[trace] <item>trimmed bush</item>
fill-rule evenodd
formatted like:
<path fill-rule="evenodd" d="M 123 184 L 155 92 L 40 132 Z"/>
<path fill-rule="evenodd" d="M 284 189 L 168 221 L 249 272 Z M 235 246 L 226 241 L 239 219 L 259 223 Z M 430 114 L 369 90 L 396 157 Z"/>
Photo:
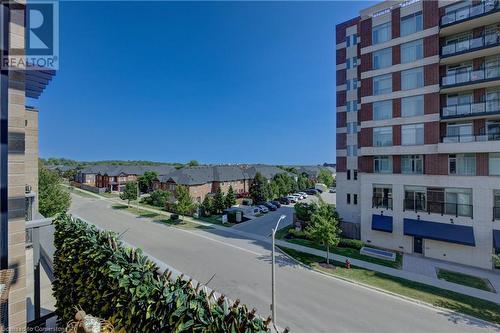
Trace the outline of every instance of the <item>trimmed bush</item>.
<path fill-rule="evenodd" d="M 360 240 L 353 239 L 341 238 L 339 245 L 341 247 L 353 248 L 354 249 L 359 250 L 364 246 L 364 242 Z"/>
<path fill-rule="evenodd" d="M 228 306 L 223 296 L 216 301 L 211 301 L 200 286 L 193 287 L 190 282 L 180 279 L 172 280 L 169 273 L 159 274 L 157 266 L 138 250 L 124 247 L 113 232 L 100 231 L 80 220 L 65 216 L 55 222 L 55 240 L 54 271 L 56 278 L 53 284 L 53 292 L 56 299 L 57 316 L 63 325 L 74 317 L 75 306 L 80 307 L 89 314 L 108 320 L 114 325 L 117 332 L 205 332 L 209 333 L 228 332 L 262 333 L 268 331 L 269 318 L 265 323 L 255 315 L 255 310 L 250 311 L 238 302 Z"/>

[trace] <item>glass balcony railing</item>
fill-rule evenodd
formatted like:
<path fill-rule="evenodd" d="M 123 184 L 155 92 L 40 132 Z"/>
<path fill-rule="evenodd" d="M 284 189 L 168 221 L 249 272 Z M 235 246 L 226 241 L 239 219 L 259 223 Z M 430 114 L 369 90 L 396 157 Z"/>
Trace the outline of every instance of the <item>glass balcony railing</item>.
<path fill-rule="evenodd" d="M 452 72 L 442 78 L 442 85 L 444 87 L 471 83 L 479 81 L 487 80 L 500 79 L 500 66 L 495 66 L 477 70 L 461 72 Z"/>
<path fill-rule="evenodd" d="M 378 208 L 393 209 L 393 203 L 392 198 L 382 197 L 372 197 L 372 208 Z"/>
<path fill-rule="evenodd" d="M 477 142 L 496 141 L 500 140 L 500 134 L 489 134 L 485 135 L 466 135 L 446 136 L 442 137 L 442 143 L 456 143 Z"/>
<path fill-rule="evenodd" d="M 455 105 L 447 106 L 443 107 L 441 111 L 442 117 L 449 117 L 470 116 L 483 114 L 488 113 L 493 113 L 500 112 L 500 100 L 489 100 L 484 102 Z"/>
<path fill-rule="evenodd" d="M 477 5 L 473 5 L 457 9 L 446 14 L 441 17 L 441 25 L 443 26 L 452 24 L 492 12 L 498 9 L 499 2 L 496 0 L 488 0 L 490 1 L 485 1 Z"/>
<path fill-rule="evenodd" d="M 496 34 L 490 34 L 476 38 L 466 40 L 446 45 L 442 47 L 442 56 L 450 56 L 458 53 L 462 53 L 467 51 L 472 50 L 478 49 L 483 47 L 492 46 L 500 43 L 500 35 Z"/>
<path fill-rule="evenodd" d="M 453 215 L 457 217 L 461 216 L 473 218 L 473 206 L 469 204 L 450 203 L 411 199 L 404 199 L 404 211 L 424 212 L 445 215 Z"/>
<path fill-rule="evenodd" d="M 493 220 L 500 220 L 500 207 L 496 206 L 494 207 L 493 208 Z"/>

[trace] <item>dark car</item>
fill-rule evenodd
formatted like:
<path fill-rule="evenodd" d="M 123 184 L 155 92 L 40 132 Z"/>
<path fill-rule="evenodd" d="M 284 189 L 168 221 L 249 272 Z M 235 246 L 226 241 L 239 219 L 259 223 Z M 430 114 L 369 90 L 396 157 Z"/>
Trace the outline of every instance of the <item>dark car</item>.
<path fill-rule="evenodd" d="M 277 207 L 271 203 L 270 202 L 266 202 L 262 204 L 269 209 L 271 211 L 276 211 L 277 209 Z"/>
<path fill-rule="evenodd" d="M 278 208 L 282 207 L 281 206 L 281 204 L 278 200 L 274 200 L 269 202 L 271 203 L 277 207 Z"/>
<path fill-rule="evenodd" d="M 280 203 L 285 205 L 289 205 L 291 202 L 288 198 L 284 197 L 282 197 L 278 199 Z"/>
<path fill-rule="evenodd" d="M 318 189 L 314 189 L 320 193 L 324 193 L 323 192 L 321 189 L 317 188 Z"/>
<path fill-rule="evenodd" d="M 309 190 L 305 190 L 305 193 L 309 195 L 314 195 L 318 194 L 318 191 L 314 189 L 307 189 Z"/>

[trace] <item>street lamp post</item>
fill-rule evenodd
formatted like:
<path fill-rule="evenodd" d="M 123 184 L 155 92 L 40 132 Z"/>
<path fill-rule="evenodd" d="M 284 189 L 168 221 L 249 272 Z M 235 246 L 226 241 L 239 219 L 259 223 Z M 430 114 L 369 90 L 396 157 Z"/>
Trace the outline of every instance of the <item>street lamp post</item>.
<path fill-rule="evenodd" d="M 275 290 L 275 236 L 276 232 L 278 229 L 279 223 L 287 216 L 285 215 L 281 215 L 276 224 L 275 228 L 272 229 L 272 301 L 271 305 L 272 315 L 272 321 L 274 326 L 276 327 L 276 311 Z"/>

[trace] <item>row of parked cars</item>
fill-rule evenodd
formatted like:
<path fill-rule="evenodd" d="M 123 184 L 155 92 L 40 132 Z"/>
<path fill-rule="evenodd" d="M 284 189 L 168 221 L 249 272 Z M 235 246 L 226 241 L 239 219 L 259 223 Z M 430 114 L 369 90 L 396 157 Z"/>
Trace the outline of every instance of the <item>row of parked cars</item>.
<path fill-rule="evenodd" d="M 267 213 L 270 211 L 276 211 L 279 207 L 280 209 L 281 205 L 280 201 L 276 200 L 272 200 L 272 201 L 265 202 L 257 204 L 256 207 L 257 208 L 259 209 L 261 213 Z"/>
<path fill-rule="evenodd" d="M 291 204 L 296 203 L 308 197 L 308 195 L 316 195 L 322 193 L 323 191 L 319 189 L 312 189 L 312 188 L 303 191 L 291 194 L 290 195 L 266 202 L 259 203 L 255 205 L 255 209 L 260 211 L 260 213 L 267 213 L 270 211 L 275 211 L 283 205 L 287 205 Z"/>

